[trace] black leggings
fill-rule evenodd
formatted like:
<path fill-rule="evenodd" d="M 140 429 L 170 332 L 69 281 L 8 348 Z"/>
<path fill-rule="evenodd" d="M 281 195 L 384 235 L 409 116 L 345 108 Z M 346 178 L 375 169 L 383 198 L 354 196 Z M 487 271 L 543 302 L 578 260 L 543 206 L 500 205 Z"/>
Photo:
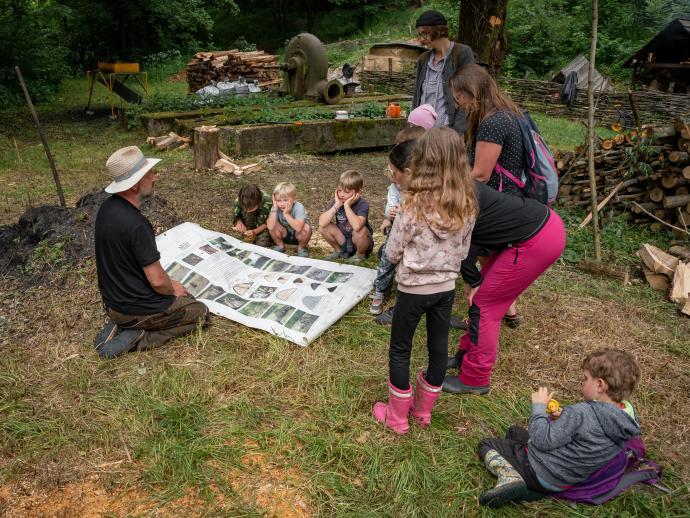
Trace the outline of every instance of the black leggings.
<path fill-rule="evenodd" d="M 455 295 L 455 290 L 425 295 L 412 294 L 398 291 L 393 317 L 389 353 L 389 376 L 392 385 L 401 390 L 407 390 L 409 386 L 409 367 L 412 348 L 412 340 L 422 315 L 426 314 L 427 340 L 427 345 L 429 360 L 425 378 L 428 383 L 434 386 L 440 386 L 444 379 L 447 361 L 449 326 L 452 306 Z"/>

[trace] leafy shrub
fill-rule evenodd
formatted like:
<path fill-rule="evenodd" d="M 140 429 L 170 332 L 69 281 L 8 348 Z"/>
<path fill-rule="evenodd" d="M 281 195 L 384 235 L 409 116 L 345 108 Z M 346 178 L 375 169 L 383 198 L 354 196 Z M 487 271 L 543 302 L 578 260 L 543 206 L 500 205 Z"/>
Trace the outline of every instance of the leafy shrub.
<path fill-rule="evenodd" d="M 67 49 L 55 41 L 59 31 L 54 18 L 65 14 L 66 10 L 50 3 L 13 1 L 6 3 L 0 13 L 0 39 L 3 43 L 3 48 L 0 54 L 0 107 L 25 102 L 13 66 L 19 66 L 33 100 L 37 103 L 45 101 L 57 90 L 62 79 L 69 75 L 69 70 L 66 64 Z"/>

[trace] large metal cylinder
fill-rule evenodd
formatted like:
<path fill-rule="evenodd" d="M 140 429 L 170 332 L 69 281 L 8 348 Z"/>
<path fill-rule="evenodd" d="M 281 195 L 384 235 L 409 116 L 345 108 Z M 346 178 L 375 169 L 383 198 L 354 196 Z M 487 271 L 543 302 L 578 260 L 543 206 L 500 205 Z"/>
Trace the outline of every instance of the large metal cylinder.
<path fill-rule="evenodd" d="M 327 81 L 328 61 L 325 47 L 317 37 L 308 33 L 301 33 L 291 39 L 286 48 L 285 55 L 285 63 L 280 66 L 284 72 L 284 77 L 279 92 L 283 94 L 288 94 L 298 98 L 306 97 L 316 99 L 322 98 L 329 104 L 336 104 L 343 97 L 343 88 L 338 80 Z"/>

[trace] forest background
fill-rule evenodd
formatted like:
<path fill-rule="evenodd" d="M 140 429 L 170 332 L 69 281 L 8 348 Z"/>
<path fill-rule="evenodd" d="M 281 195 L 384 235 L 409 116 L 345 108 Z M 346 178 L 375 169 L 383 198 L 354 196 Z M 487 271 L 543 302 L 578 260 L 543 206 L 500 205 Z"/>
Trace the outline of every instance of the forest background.
<path fill-rule="evenodd" d="M 0 0 L 0 107 L 22 102 L 13 66 L 20 65 L 35 101 L 48 101 L 65 78 L 79 76 L 99 61 L 128 60 L 140 62 L 145 70 L 168 65 L 183 67 L 191 54 L 200 50 L 238 48 L 242 50 L 262 49 L 279 53 L 287 40 L 301 31 L 313 32 L 325 43 L 354 39 L 393 39 L 414 37 L 414 19 L 420 8 L 434 8 L 446 13 L 454 36 L 458 29 L 461 2 L 438 0 L 424 2 L 404 0 L 307 0 L 298 2 L 283 0 Z M 580 53 L 587 53 L 590 41 L 590 0 L 507 0 L 508 11 L 505 29 L 508 50 L 503 66 L 503 74 L 515 77 L 545 78 Z M 690 15 L 690 0 L 599 0 L 600 20 L 597 64 L 602 72 L 621 82 L 629 77 L 622 64 L 629 56 L 672 19 Z"/>

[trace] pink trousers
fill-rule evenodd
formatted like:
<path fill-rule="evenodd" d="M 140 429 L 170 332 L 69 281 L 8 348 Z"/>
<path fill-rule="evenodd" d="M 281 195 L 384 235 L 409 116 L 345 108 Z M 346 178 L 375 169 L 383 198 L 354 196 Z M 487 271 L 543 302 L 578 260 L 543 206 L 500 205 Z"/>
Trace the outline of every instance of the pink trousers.
<path fill-rule="evenodd" d="M 490 384 L 491 374 L 497 357 L 501 323 L 503 317 L 510 306 L 544 271 L 560 257 L 565 247 L 566 237 L 564 223 L 552 209 L 550 216 L 544 227 L 533 237 L 525 242 L 492 254 L 482 268 L 483 282 L 474 297 L 472 306 L 469 311 L 468 331 L 460 338 L 459 349 L 464 352 L 459 378 L 462 383 L 473 386 L 481 386 Z"/>

